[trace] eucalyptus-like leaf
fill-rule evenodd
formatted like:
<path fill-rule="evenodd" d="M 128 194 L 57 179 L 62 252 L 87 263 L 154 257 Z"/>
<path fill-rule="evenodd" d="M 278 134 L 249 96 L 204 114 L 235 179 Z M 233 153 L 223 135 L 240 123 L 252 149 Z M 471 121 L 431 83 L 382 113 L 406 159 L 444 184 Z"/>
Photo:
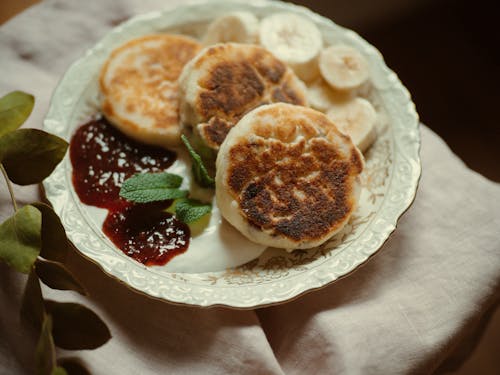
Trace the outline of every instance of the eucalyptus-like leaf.
<path fill-rule="evenodd" d="M 15 130 L 23 124 L 29 116 L 32 111 L 34 104 L 34 98 L 32 95 L 19 91 L 14 91 L 0 98 L 0 137 L 7 133 Z"/>
<path fill-rule="evenodd" d="M 20 314 L 23 321 L 32 326 L 35 330 L 40 332 L 45 315 L 45 308 L 39 280 L 33 268 L 28 277 L 27 283 L 25 287 Z"/>
<path fill-rule="evenodd" d="M 35 269 L 37 274 L 41 281 L 52 289 L 65 290 L 73 290 L 83 295 L 87 295 L 87 293 L 83 286 L 67 268 L 61 263 L 42 259 L 38 259 L 35 264 Z"/>
<path fill-rule="evenodd" d="M 68 372 L 62 367 L 55 367 L 52 371 L 51 375 L 68 375 Z"/>
<path fill-rule="evenodd" d="M 84 366 L 80 359 L 75 357 L 66 357 L 68 358 L 63 358 L 58 360 L 58 365 L 65 369 L 68 375 L 91 375 L 91 374 L 88 369 Z"/>
<path fill-rule="evenodd" d="M 40 255 L 46 259 L 54 261 L 63 262 L 66 260 L 68 248 L 68 242 L 65 230 L 59 217 L 49 205 L 39 202 L 35 203 L 31 203 L 42 213 L 42 243 Z"/>
<path fill-rule="evenodd" d="M 52 375 L 54 369 L 56 365 L 56 360 L 54 343 L 52 335 L 52 321 L 51 316 L 45 315 L 39 339 L 36 347 L 35 358 L 36 370 L 38 375 Z"/>
<path fill-rule="evenodd" d="M 46 300 L 45 303 L 46 310 L 53 316 L 53 335 L 55 344 L 60 348 L 72 350 L 87 349 L 94 349 L 106 343 L 111 337 L 110 332 L 105 323 L 91 310 L 82 305 L 74 303 L 63 303 L 54 301 Z"/>
<path fill-rule="evenodd" d="M 17 211 L 13 216 L 9 218 L 0 225 L 0 259 L 18 271 L 24 273 L 29 273 L 40 251 L 41 245 L 41 215 L 37 208 L 30 205 L 26 205 Z"/>
<path fill-rule="evenodd" d="M 43 131 L 35 129 L 18 129 L 18 130 L 8 133 L 0 138 L 0 159 L 6 170 L 10 180 L 19 185 L 26 185 L 39 183 L 44 179 L 49 176 L 57 165 L 63 158 L 68 146 L 67 142 L 61 138 Z"/>

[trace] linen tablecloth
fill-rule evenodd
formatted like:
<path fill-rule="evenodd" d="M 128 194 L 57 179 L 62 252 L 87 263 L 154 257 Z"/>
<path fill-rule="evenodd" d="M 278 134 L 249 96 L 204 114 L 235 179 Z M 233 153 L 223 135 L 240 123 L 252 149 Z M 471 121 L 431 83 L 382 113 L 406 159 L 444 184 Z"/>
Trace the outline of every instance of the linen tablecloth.
<path fill-rule="evenodd" d="M 70 253 L 69 266 L 90 292 L 90 297 L 84 298 L 72 292 L 58 292 L 44 287 L 45 296 L 53 299 L 82 302 L 97 311 L 110 327 L 113 338 L 98 350 L 60 353 L 80 357 L 94 374 L 407 374 L 432 373 L 476 331 L 482 319 L 499 301 L 500 265 L 500 187 L 467 168 L 430 129 L 421 126 L 423 172 L 416 200 L 411 208 L 401 219 L 395 232 L 376 256 L 351 275 L 323 289 L 282 305 L 251 311 L 237 311 L 223 308 L 205 309 L 175 306 L 136 293 L 107 276 L 94 265 L 75 252 Z M 40 128 L 53 90 L 68 66 L 116 24 L 135 14 L 181 3 L 149 0 L 105 1 L 50 0 L 34 6 L 0 27 L 0 96 L 12 90 L 23 90 L 36 96 L 35 108 L 25 127 Z M 20 297 L 24 278 L 0 263 L 0 375 L 33 373 L 34 340 L 20 326 L 18 314 Z M 15 187 L 19 203 L 24 204 L 40 199 L 38 187 Z M 0 222 L 13 213 L 6 187 L 0 182 Z"/>

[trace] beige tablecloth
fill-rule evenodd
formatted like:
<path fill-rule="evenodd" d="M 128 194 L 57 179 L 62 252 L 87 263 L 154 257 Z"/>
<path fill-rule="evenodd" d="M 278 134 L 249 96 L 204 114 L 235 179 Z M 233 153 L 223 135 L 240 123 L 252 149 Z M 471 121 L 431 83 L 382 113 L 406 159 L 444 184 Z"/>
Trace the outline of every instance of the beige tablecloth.
<path fill-rule="evenodd" d="M 93 351 L 67 352 L 60 355 L 77 355 L 96 374 L 394 374 L 431 373 L 473 333 L 481 319 L 499 300 L 500 262 L 500 187 L 468 169 L 431 130 L 422 125 L 422 150 L 423 174 L 415 203 L 401 220 L 395 232 L 378 255 L 350 276 L 324 289 L 279 306 L 252 311 L 235 311 L 227 309 L 203 309 L 175 306 L 137 294 L 107 276 L 75 252 L 71 253 L 69 266 L 90 291 L 90 298 L 83 298 L 72 292 L 57 292 L 44 287 L 46 297 L 60 300 L 83 301 L 97 311 L 109 325 L 113 337 L 105 346 Z M 94 0 L 81 1 L 51 0 L 29 9 L 0 28 L 0 96 L 17 88 L 36 95 L 36 107 L 26 126 L 40 128 L 53 90 L 67 67 L 115 24 L 134 14 L 179 3 L 147 0 L 112 1 Z M 20 293 L 24 279 L 0 263 L 0 374 L 28 374 L 33 372 L 33 339 L 20 328 L 18 314 Z M 16 187 L 16 193 L 21 205 L 39 199 L 37 187 Z M 0 191 L 0 221 L 13 212 L 2 181 Z"/>

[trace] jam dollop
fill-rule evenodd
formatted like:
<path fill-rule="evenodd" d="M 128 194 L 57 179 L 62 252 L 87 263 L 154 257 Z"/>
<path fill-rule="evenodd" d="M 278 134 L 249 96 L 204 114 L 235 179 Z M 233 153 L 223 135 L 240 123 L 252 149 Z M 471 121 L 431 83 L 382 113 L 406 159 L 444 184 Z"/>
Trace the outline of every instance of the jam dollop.
<path fill-rule="evenodd" d="M 127 255 L 146 265 L 163 265 L 174 256 L 186 251 L 189 245 L 190 232 L 189 227 L 164 210 L 170 206 L 171 200 L 149 204 L 135 204 L 127 201 L 119 196 L 121 185 L 127 179 L 137 173 L 162 172 L 172 165 L 176 158 L 176 154 L 163 148 L 145 145 L 131 139 L 116 129 L 102 116 L 80 126 L 74 134 L 70 143 L 70 157 L 73 168 L 72 177 L 74 188 L 81 201 L 86 204 L 108 209 L 108 214 L 103 224 L 103 231 L 112 241 L 119 248 Z"/>
<path fill-rule="evenodd" d="M 127 255 L 146 265 L 154 265 L 163 264 L 179 253 L 179 249 L 185 249 L 189 243 L 190 234 L 188 225 L 178 221 L 172 214 L 163 211 L 169 207 L 171 202 L 162 202 L 151 204 L 130 205 L 121 209 L 110 211 L 103 225 L 103 232 Z"/>
<path fill-rule="evenodd" d="M 79 127 L 73 136 L 70 143 L 70 156 L 73 167 L 73 184 L 81 201 L 86 204 L 111 209 L 117 205 L 121 206 L 119 195 L 120 188 L 124 180 L 137 173 L 148 172 L 160 172 L 172 165 L 176 158 L 176 153 L 159 147 L 147 146 L 132 140 L 114 128 L 111 124 L 101 117 L 93 120 Z"/>

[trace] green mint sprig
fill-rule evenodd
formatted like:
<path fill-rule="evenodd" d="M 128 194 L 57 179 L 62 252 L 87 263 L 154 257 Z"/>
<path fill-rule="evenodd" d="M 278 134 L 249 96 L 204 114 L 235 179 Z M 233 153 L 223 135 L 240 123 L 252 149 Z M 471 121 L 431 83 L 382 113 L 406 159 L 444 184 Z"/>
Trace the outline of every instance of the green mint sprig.
<path fill-rule="evenodd" d="M 189 141 L 185 135 L 181 135 L 182 140 L 189 153 L 192 163 L 192 172 L 196 182 L 202 187 L 209 188 L 215 188 L 215 180 L 209 174 L 204 164 L 200 155 L 194 150 Z"/>
<path fill-rule="evenodd" d="M 188 191 L 179 189 L 182 183 L 183 178 L 178 175 L 165 172 L 160 173 L 149 173 L 137 174 L 123 182 L 120 192 L 120 196 L 130 201 L 137 203 L 146 203 L 158 201 L 174 199 L 174 202 L 168 211 L 174 214 L 181 221 L 187 224 L 197 221 L 206 215 L 210 213 L 212 208 L 210 204 L 206 204 L 194 199 L 187 198 Z"/>
<path fill-rule="evenodd" d="M 187 191 L 179 189 L 179 188 L 182 183 L 182 177 L 171 173 L 164 172 L 162 173 L 149 173 L 137 174 L 126 180 L 123 182 L 120 192 L 120 196 L 130 201 L 138 203 L 144 203 L 181 198 L 187 197 Z"/>
<path fill-rule="evenodd" d="M 182 198 L 174 201 L 175 216 L 181 221 L 187 224 L 195 222 L 199 220 L 203 217 L 211 212 L 212 208 L 211 204 L 206 204 L 194 199 L 186 198 Z"/>

